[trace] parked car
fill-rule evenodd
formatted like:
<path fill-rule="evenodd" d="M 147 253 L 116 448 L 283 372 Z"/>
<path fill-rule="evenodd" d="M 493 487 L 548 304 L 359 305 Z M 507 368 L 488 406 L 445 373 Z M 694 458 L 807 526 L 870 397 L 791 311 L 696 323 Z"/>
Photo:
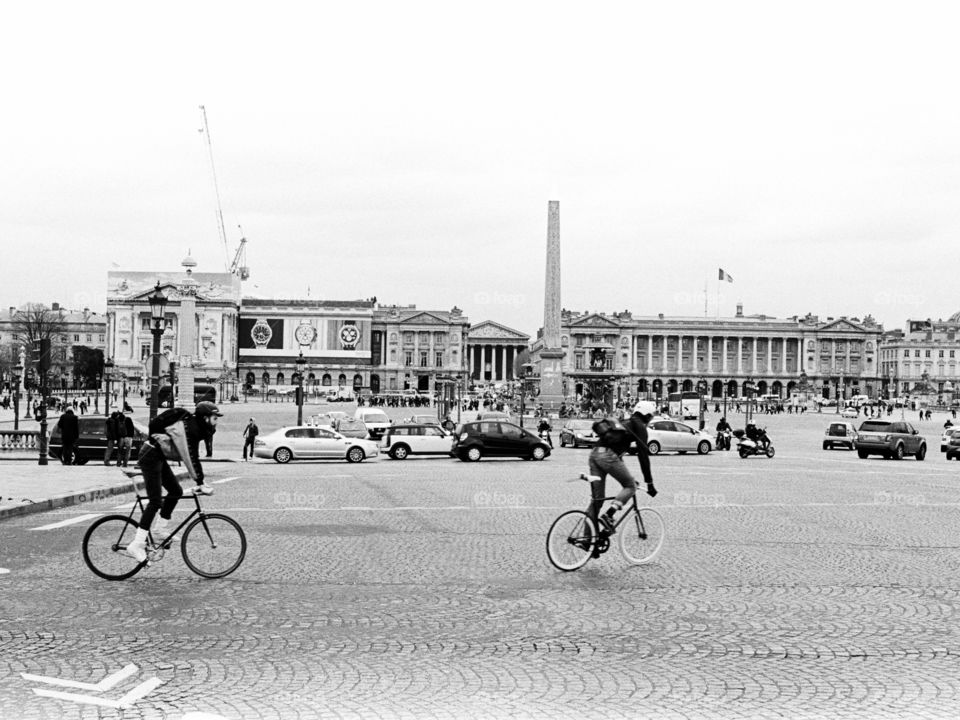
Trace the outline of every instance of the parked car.
<path fill-rule="evenodd" d="M 561 447 L 565 447 L 569 445 L 575 448 L 582 446 L 587 447 L 592 447 L 596 445 L 597 441 L 597 437 L 592 428 L 594 420 L 588 419 L 571 419 L 566 422 L 562 428 L 559 435 L 559 442 Z"/>
<path fill-rule="evenodd" d="M 960 459 L 960 432 L 952 434 L 950 442 L 946 451 L 946 459 L 948 460 Z"/>
<path fill-rule="evenodd" d="M 272 459 L 284 465 L 292 460 L 313 459 L 344 459 L 352 463 L 360 462 L 367 458 L 376 457 L 379 453 L 378 445 L 371 440 L 348 438 L 328 428 L 312 426 L 294 426 L 281 428 L 267 434 L 258 436 L 254 445 L 254 457 Z"/>
<path fill-rule="evenodd" d="M 831 449 L 838 447 L 845 448 L 852 451 L 856 448 L 856 443 L 858 434 L 853 424 L 848 422 L 832 422 L 826 430 L 822 445 L 824 450 Z"/>
<path fill-rule="evenodd" d="M 74 464 L 82 465 L 92 460 L 99 462 L 103 461 L 107 445 L 106 434 L 106 424 L 107 418 L 98 414 L 93 415 L 81 415 L 77 417 L 79 425 L 79 439 L 74 455 Z M 48 453 L 50 457 L 60 460 L 62 456 L 62 440 L 56 417 L 48 417 L 52 427 L 48 444 Z M 135 428 L 130 457 L 135 464 L 142 443 L 149 433 L 148 428 L 137 421 L 133 421 Z"/>
<path fill-rule="evenodd" d="M 941 437 L 940 448 L 941 452 L 947 452 L 952 437 L 960 434 L 960 426 L 953 426 L 945 428 Z"/>
<path fill-rule="evenodd" d="M 711 434 L 697 429 L 682 422 L 666 419 L 654 419 L 648 425 L 648 449 L 651 454 L 657 454 L 661 452 L 674 452 L 685 453 L 694 450 L 700 454 L 708 454 L 713 448 L 714 439 Z"/>
<path fill-rule="evenodd" d="M 438 421 L 435 415 L 421 414 L 417 414 L 403 420 L 404 423 L 413 424 L 437 425 Z"/>
<path fill-rule="evenodd" d="M 369 432 L 363 421 L 347 417 L 349 418 L 340 418 L 335 421 L 332 429 L 346 437 L 355 438 L 368 438 Z"/>
<path fill-rule="evenodd" d="M 522 457 L 526 459 L 541 460 L 550 455 L 551 449 L 539 436 L 512 423 L 499 420 L 486 420 L 464 423 L 460 428 L 453 447 L 453 452 L 460 460 L 476 462 L 485 456 L 498 457 Z"/>
<path fill-rule="evenodd" d="M 926 441 L 910 423 L 903 421 L 867 420 L 862 423 L 858 429 L 857 448 L 858 455 L 862 460 L 873 454 L 878 454 L 886 458 L 902 459 L 905 455 L 913 455 L 918 460 L 924 460 L 927 448 Z"/>
<path fill-rule="evenodd" d="M 402 460 L 413 454 L 451 456 L 454 442 L 454 438 L 437 424 L 410 423 L 394 425 L 387 429 L 380 441 L 380 449 L 393 459 Z"/>
<path fill-rule="evenodd" d="M 849 406 L 844 408 L 841 412 L 841 416 L 845 418 L 855 418 L 859 417 L 860 413 L 858 406 Z"/>
<path fill-rule="evenodd" d="M 383 434 L 390 426 L 392 422 L 388 416 L 380 409 L 371 407 L 360 407 L 355 411 L 354 418 L 364 423 L 371 439 L 378 441 Z"/>

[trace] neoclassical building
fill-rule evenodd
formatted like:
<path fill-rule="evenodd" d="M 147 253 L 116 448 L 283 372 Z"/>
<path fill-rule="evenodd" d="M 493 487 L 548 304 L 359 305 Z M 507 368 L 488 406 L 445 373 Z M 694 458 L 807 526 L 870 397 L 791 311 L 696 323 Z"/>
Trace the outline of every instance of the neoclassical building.
<path fill-rule="evenodd" d="M 181 382 L 224 381 L 235 376 L 237 351 L 237 324 L 240 308 L 240 279 L 230 273 L 193 273 L 194 261 L 188 258 L 183 261 L 184 272 L 108 271 L 106 338 L 105 356 L 113 361 L 115 378 L 149 390 L 153 336 L 151 332 L 151 312 L 148 299 L 158 284 L 167 301 L 165 308 L 165 330 L 161 340 L 161 353 L 178 365 Z"/>
<path fill-rule="evenodd" d="M 660 397 L 671 392 L 696 389 L 701 380 L 705 381 L 709 397 L 743 396 L 748 386 L 757 394 L 775 394 L 786 398 L 803 386 L 805 392 L 828 398 L 858 394 L 876 395 L 880 388 L 879 344 L 884 329 L 871 318 L 819 318 L 811 315 L 781 319 L 761 315 L 744 315 L 739 305 L 736 316 L 718 318 L 698 317 L 634 316 L 628 311 L 617 313 L 580 313 L 564 310 L 561 315 L 561 345 L 564 351 L 563 368 L 566 396 L 578 393 L 591 381 L 607 379 L 623 392 Z M 534 343 L 533 360 L 536 368 L 540 342 Z"/>
<path fill-rule="evenodd" d="M 960 383 L 960 311 L 946 320 L 908 320 L 906 330 L 891 330 L 884 335 L 880 358 L 880 372 L 884 389 L 892 396 L 905 396 L 914 394 L 935 395 L 952 399 Z M 924 387 L 924 382 L 929 383 L 930 387 Z"/>
<path fill-rule="evenodd" d="M 509 381 L 514 379 L 514 362 L 517 355 L 529 347 L 530 337 L 524 333 L 492 320 L 486 320 L 470 327 L 467 366 L 471 380 L 483 382 Z"/>
<path fill-rule="evenodd" d="M 280 300 L 243 298 L 239 328 L 239 364 L 241 381 L 258 387 L 292 385 L 297 383 L 297 360 L 301 352 L 306 362 L 303 379 L 306 387 L 340 387 L 377 394 L 413 390 L 433 392 L 438 379 L 461 373 L 470 322 L 457 307 L 449 311 L 419 310 L 415 306 L 378 305 L 375 298 L 359 300 Z"/>

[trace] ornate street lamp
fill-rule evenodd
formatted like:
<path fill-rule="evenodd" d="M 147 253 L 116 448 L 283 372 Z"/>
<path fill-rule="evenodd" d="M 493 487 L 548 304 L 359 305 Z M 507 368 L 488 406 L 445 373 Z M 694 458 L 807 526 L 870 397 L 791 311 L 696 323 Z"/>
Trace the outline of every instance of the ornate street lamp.
<path fill-rule="evenodd" d="M 297 426 L 302 425 L 303 403 L 303 376 L 307 363 L 301 351 L 295 362 L 297 369 L 298 384 L 297 389 Z"/>
<path fill-rule="evenodd" d="M 20 386 L 21 379 L 23 375 L 24 367 L 19 361 L 12 369 L 12 378 L 14 409 L 14 429 L 16 432 L 19 428 L 19 408 Z"/>
<path fill-rule="evenodd" d="M 111 400 L 110 395 L 110 385 L 112 378 L 112 372 L 115 365 L 111 359 L 107 358 L 104 363 L 105 395 L 105 408 L 104 412 L 105 416 L 109 417 L 110 413 Z"/>
<path fill-rule="evenodd" d="M 160 352 L 161 338 L 165 328 L 165 308 L 168 300 L 162 293 L 158 280 L 153 294 L 148 297 L 151 313 L 151 332 L 153 336 L 153 346 L 151 376 L 150 407 L 149 419 L 153 420 L 157 415 L 160 377 Z"/>

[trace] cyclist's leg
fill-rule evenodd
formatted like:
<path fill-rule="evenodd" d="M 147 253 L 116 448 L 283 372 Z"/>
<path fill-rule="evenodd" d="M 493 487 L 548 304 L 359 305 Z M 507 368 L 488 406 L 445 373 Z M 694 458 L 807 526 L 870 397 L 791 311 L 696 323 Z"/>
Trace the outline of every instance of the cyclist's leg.
<path fill-rule="evenodd" d="M 587 510 L 588 516 L 596 523 L 604 500 L 605 482 L 607 472 L 604 466 L 602 455 L 604 451 L 596 447 L 591 450 L 588 462 L 589 464 L 589 475 L 598 476 L 602 479 L 590 483 L 591 491 L 591 502 Z"/>
<path fill-rule="evenodd" d="M 172 517 L 172 513 L 183 494 L 183 490 L 178 479 L 175 477 L 173 472 L 168 463 L 164 460 L 162 472 L 162 484 L 166 492 L 160 512 L 160 516 L 162 520 L 168 520 Z"/>
<path fill-rule="evenodd" d="M 618 510 L 622 508 L 636 493 L 637 487 L 636 481 L 623 461 L 621 457 L 616 457 L 610 460 L 608 470 L 610 474 L 621 484 L 622 489 L 613 502 L 613 506 Z"/>
<path fill-rule="evenodd" d="M 162 506 L 162 489 L 163 485 L 162 468 L 166 465 L 160 451 L 147 444 L 143 444 L 139 455 L 138 462 L 143 474 L 145 489 L 148 499 L 148 503 L 140 519 L 139 528 L 149 530 L 155 516 Z"/>

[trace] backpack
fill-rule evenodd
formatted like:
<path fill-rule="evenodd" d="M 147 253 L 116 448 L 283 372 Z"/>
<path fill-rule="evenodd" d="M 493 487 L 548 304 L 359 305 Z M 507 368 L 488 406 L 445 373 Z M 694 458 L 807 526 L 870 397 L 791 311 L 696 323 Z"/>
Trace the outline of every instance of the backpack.
<path fill-rule="evenodd" d="M 632 441 L 632 434 L 628 432 L 616 418 L 610 417 L 605 417 L 593 422 L 592 429 L 597 436 L 599 444 L 621 454 L 628 449 Z"/>

